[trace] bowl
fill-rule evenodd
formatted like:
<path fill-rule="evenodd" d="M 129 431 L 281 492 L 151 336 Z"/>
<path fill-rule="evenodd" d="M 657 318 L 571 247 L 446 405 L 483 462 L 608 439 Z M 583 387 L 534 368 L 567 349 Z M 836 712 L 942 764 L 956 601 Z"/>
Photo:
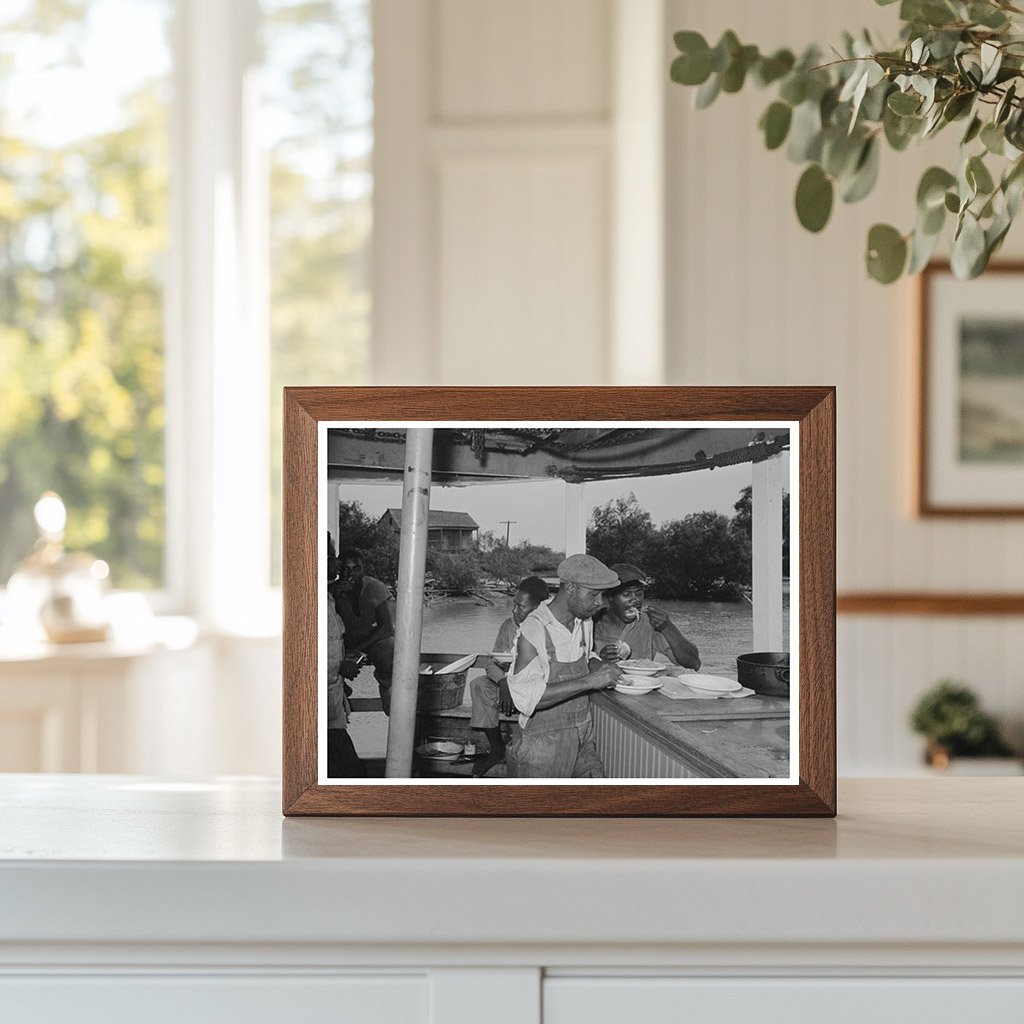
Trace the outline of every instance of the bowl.
<path fill-rule="evenodd" d="M 624 660 L 616 662 L 617 666 L 627 675 L 642 676 L 651 676 L 663 670 L 666 666 L 660 663 L 645 659 L 634 659 L 632 660 Z"/>

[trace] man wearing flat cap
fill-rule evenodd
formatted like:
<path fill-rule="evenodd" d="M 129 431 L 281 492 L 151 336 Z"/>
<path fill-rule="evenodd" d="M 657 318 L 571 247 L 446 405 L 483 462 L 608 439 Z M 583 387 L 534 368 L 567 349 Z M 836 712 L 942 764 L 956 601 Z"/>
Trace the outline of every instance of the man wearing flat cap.
<path fill-rule="evenodd" d="M 520 729 L 511 746 L 509 756 L 509 776 L 521 778 L 604 778 L 604 769 L 597 752 L 589 700 L 590 692 L 613 687 L 623 674 L 615 664 L 593 661 L 593 616 L 606 607 L 605 591 L 618 585 L 618 576 L 598 559 L 578 553 L 567 558 L 558 565 L 559 589 L 555 596 L 537 608 L 522 623 L 511 670 L 508 675 L 509 690 L 520 713 Z"/>
<path fill-rule="evenodd" d="M 701 663 L 697 647 L 681 633 L 663 610 L 644 603 L 647 581 L 645 575 L 636 565 L 619 562 L 611 567 L 621 581 L 617 587 L 607 592 L 608 607 L 594 619 L 594 645 L 599 657 L 607 661 L 631 659 L 657 660 L 658 654 L 678 665 L 695 670 L 700 668 Z"/>

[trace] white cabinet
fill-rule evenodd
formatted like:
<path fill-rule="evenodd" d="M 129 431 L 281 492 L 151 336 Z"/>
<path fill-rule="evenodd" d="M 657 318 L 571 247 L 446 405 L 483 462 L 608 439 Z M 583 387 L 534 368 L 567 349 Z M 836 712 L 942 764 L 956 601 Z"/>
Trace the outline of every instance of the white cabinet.
<path fill-rule="evenodd" d="M 1024 808 L 1018 779 L 841 780 L 838 820 L 281 819 L 279 785 L 257 779 L 26 775 L 0 778 L 0 1021 L 36 1024 L 64 1019 L 111 1024 L 324 1022 L 466 1024 L 734 1023 L 891 1024 L 1020 1024 L 1024 1019 Z"/>
<path fill-rule="evenodd" d="M 79 1024 L 116 1024 L 140 1021 L 150 1024 L 319 1024 L 428 1024 L 428 981 L 424 972 L 416 976 L 343 976 L 327 977 L 281 976 L 269 978 L 249 975 L 217 976 L 201 975 L 114 977 L 98 974 L 90 977 L 0 978 L 0 1010 L 4 1019 L 21 1024 L 52 1024 L 56 1021 L 72 1020 Z"/>
<path fill-rule="evenodd" d="M 544 986 L 544 1024 L 621 1024 L 625 1021 L 641 1021 L 645 1024 L 678 1024 L 682 1021 L 698 1021 L 702 1024 L 735 1024 L 742 1021 L 756 1021 L 760 1024 L 790 1024 L 809 1020 L 817 1024 L 865 1024 L 871 1022 L 910 1024 L 959 1024 L 971 1020 L 984 1020 L 986 1024 L 1019 1024 L 1024 1017 L 1024 979 L 975 978 L 937 979 L 815 977 L 811 978 L 628 978 L 554 978 L 547 979 Z"/>

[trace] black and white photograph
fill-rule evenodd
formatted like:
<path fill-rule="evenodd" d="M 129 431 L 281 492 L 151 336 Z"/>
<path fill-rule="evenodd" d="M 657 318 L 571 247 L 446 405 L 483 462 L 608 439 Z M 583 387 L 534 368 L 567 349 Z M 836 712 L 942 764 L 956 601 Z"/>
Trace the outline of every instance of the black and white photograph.
<path fill-rule="evenodd" d="M 320 423 L 319 440 L 319 782 L 326 785 L 397 780 L 442 784 L 634 781 L 675 783 L 794 782 L 797 727 L 796 600 L 797 423 L 444 423 Z"/>

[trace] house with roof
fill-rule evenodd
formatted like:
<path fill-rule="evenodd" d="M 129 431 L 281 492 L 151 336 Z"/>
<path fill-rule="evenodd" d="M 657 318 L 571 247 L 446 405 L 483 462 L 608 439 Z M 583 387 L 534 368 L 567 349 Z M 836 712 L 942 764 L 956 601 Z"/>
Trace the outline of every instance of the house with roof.
<path fill-rule="evenodd" d="M 453 553 L 467 551 L 473 547 L 479 527 L 473 518 L 466 512 L 436 510 L 430 509 L 428 521 L 428 549 Z M 389 508 L 384 512 L 379 521 L 389 527 L 397 535 L 401 534 L 402 508 Z"/>

